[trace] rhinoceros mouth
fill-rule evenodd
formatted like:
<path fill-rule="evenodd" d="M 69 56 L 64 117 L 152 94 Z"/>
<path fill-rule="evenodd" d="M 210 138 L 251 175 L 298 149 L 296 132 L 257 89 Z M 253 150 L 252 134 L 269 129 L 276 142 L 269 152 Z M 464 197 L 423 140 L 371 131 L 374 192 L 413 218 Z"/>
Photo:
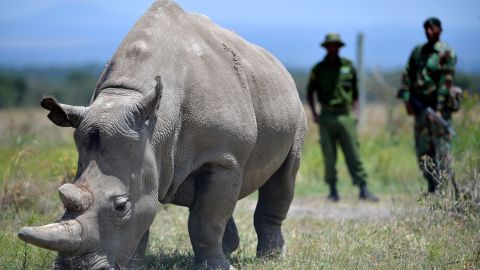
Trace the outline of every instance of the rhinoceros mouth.
<path fill-rule="evenodd" d="M 110 261 L 106 255 L 95 255 L 94 253 L 90 253 L 79 256 L 69 256 L 65 254 L 59 253 L 54 263 L 54 269 L 82 269 L 105 270 L 115 270 L 120 268 L 117 264 Z"/>

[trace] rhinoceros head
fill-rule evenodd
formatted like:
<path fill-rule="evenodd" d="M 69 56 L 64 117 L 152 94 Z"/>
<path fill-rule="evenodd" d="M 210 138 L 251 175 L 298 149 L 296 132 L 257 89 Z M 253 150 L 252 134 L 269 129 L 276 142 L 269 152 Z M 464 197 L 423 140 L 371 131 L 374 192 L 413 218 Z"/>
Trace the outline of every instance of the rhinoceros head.
<path fill-rule="evenodd" d="M 62 126 L 70 126 L 75 128 L 74 137 L 79 155 L 77 174 L 73 183 L 63 184 L 58 191 L 66 211 L 59 222 L 37 227 L 23 227 L 19 233 L 21 239 L 32 244 L 59 252 L 56 262 L 57 268 L 108 269 L 126 267 L 132 258 L 139 243 L 155 217 L 158 189 L 158 174 L 154 150 L 151 141 L 155 121 L 148 119 L 154 117 L 155 108 L 160 99 L 162 87 L 158 76 L 156 88 L 146 94 L 130 90 L 114 88 L 104 89 L 88 107 L 71 106 L 57 103 L 53 98 L 42 98 L 41 106 L 51 111 L 48 116 L 55 124 Z"/>

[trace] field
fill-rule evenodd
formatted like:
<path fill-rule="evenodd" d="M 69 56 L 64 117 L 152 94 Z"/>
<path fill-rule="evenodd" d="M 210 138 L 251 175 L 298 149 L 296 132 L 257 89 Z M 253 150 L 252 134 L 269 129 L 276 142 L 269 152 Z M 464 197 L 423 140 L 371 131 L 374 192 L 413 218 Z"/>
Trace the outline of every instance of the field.
<path fill-rule="evenodd" d="M 287 255 L 282 261 L 264 261 L 255 259 L 256 236 L 252 225 L 255 194 L 239 202 L 234 216 L 239 230 L 241 240 L 240 247 L 231 257 L 232 264 L 238 269 L 480 269 L 480 263 L 480 107 L 478 97 L 466 97 L 462 111 L 453 118 L 458 135 L 453 142 L 456 178 L 460 189 L 459 197 L 455 199 L 451 187 L 447 186 L 437 195 L 429 196 L 424 194 L 426 186 L 418 170 L 414 154 L 411 121 L 400 106 L 370 105 L 365 112 L 366 119 L 360 128 L 360 148 L 369 176 L 369 186 L 382 200 L 378 203 L 358 202 L 358 190 L 352 186 L 343 159 L 338 162 L 341 203 L 332 203 L 325 200 L 327 189 L 323 179 L 323 163 L 318 142 L 317 127 L 310 121 L 294 202 L 284 226 L 284 232 L 287 243 Z M 16 237 L 16 233 L 22 226 L 46 224 L 59 218 L 63 210 L 56 191 L 61 184 L 72 180 L 76 171 L 76 152 L 72 137 L 72 129 L 59 128 L 48 122 L 44 111 L 30 109 L 0 110 L 0 269 L 49 269 L 56 253 L 25 244 Z M 157 217 L 152 227 L 146 262 L 146 269 L 184 269 L 189 267 L 193 257 L 187 230 L 188 209 L 170 205 L 159 205 Z"/>

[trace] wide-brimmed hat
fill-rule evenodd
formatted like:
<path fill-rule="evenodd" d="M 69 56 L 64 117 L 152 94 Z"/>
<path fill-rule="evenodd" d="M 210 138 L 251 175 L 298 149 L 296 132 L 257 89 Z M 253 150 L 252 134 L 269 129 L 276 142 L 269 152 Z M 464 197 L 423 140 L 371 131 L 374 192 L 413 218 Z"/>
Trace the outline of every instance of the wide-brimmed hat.
<path fill-rule="evenodd" d="M 340 46 L 341 47 L 345 45 L 345 44 L 341 39 L 339 34 L 337 33 L 329 33 L 325 36 L 325 40 L 320 44 L 323 48 L 324 47 L 328 44 L 339 44 Z"/>

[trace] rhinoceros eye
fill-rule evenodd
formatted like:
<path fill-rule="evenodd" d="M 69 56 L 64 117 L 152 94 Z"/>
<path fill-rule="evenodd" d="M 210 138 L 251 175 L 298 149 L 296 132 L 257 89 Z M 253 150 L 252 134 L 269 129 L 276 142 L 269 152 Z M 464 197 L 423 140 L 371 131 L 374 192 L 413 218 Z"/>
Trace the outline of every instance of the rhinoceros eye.
<path fill-rule="evenodd" d="M 119 211 L 123 212 L 126 208 L 126 206 L 127 202 L 126 202 L 119 204 L 115 206 L 115 210 L 118 211 Z"/>
<path fill-rule="evenodd" d="M 114 202 L 114 207 L 115 211 L 121 212 L 125 212 L 123 211 L 127 210 L 128 204 L 129 202 L 127 197 L 118 197 L 120 198 L 116 198 Z"/>
<path fill-rule="evenodd" d="M 128 220 L 129 220 L 132 214 L 132 205 L 128 197 L 126 196 L 120 196 L 115 198 L 114 198 L 112 202 L 113 202 L 112 208 L 113 212 L 111 216 L 112 218 L 113 224 L 117 226 L 122 226 Z"/>

